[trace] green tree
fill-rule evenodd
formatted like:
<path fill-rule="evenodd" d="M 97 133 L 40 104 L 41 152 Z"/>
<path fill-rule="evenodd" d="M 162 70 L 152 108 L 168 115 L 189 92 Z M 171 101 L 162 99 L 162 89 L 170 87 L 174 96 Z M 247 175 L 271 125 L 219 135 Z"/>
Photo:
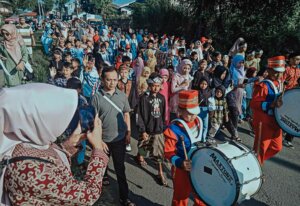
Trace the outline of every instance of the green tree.
<path fill-rule="evenodd" d="M 191 40 L 199 39 L 200 36 L 212 36 L 215 41 L 215 47 L 223 51 L 227 51 L 238 37 L 244 37 L 252 48 L 261 48 L 268 52 L 267 55 L 272 55 L 277 53 L 285 48 L 296 50 L 300 48 L 300 1 L 294 0 L 276 1 L 278 0 L 247 0 L 243 1 L 229 0 L 183 0 L 179 1 L 169 0 L 146 0 L 145 3 L 135 4 L 132 6 L 133 10 L 133 27 L 140 28 L 148 27 L 152 31 L 162 33 L 166 32 L 184 36 Z"/>
<path fill-rule="evenodd" d="M 91 3 L 95 4 L 95 7 L 98 12 L 102 15 L 110 15 L 108 14 L 112 13 L 112 0 L 91 0 Z"/>

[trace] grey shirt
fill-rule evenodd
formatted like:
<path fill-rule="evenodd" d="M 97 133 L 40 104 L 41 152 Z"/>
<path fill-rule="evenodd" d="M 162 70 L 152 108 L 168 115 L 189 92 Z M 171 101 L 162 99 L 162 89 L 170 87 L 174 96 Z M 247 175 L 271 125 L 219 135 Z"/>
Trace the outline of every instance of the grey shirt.
<path fill-rule="evenodd" d="M 130 106 L 127 98 L 125 94 L 121 91 L 117 89 L 113 95 L 108 94 L 102 89 L 95 94 L 93 98 L 92 103 L 99 115 L 99 117 L 102 121 L 102 129 L 103 137 L 102 137 L 104 142 L 115 142 L 125 138 L 127 130 L 127 126 L 124 120 L 123 114 L 122 114 L 110 103 L 101 95 L 103 94 L 106 96 L 119 107 L 119 109 L 123 111 L 123 113 L 130 112 Z"/>

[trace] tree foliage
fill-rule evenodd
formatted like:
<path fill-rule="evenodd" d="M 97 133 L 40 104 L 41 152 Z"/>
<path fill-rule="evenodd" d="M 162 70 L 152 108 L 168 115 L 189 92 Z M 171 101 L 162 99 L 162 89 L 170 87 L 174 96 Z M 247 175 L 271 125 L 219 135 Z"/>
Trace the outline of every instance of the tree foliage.
<path fill-rule="evenodd" d="M 218 43 L 217 47 L 224 50 L 228 49 L 237 38 L 242 36 L 247 40 L 249 44 L 256 48 L 258 47 L 268 51 L 272 55 L 279 52 L 285 48 L 295 50 L 300 48 L 300 1 L 294 0 L 276 1 L 278 0 L 246 0 L 242 1 L 230 0 L 183 0 L 179 1 L 169 0 L 146 0 L 145 3 L 137 3 L 132 6 L 134 11 L 133 18 L 134 27 L 139 28 L 147 27 L 154 32 L 165 33 L 173 33 L 179 35 L 183 35 L 189 39 L 199 39 L 200 36 L 212 36 L 216 43 Z"/>
<path fill-rule="evenodd" d="M 95 4 L 96 11 L 97 9 L 101 15 L 109 15 L 113 12 L 112 9 L 112 0 L 91 0 L 91 3 Z"/>
<path fill-rule="evenodd" d="M 38 0 L 11 0 L 12 5 L 14 13 L 18 12 L 17 11 L 17 9 L 26 9 L 36 11 L 38 11 Z M 52 9 L 54 1 L 55 2 L 57 1 L 55 0 L 43 0 L 43 4 L 44 12 L 50 11 Z M 65 2 L 67 1 L 65 0 L 60 0 Z"/>

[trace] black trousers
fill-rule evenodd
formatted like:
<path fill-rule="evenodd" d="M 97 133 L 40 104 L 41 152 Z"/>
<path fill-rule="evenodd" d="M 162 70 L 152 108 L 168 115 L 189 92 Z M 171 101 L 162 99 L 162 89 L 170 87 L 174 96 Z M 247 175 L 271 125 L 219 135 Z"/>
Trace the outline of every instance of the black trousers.
<path fill-rule="evenodd" d="M 112 156 L 113 163 L 115 170 L 117 178 L 119 189 L 119 191 L 120 199 L 125 200 L 128 198 L 128 191 L 129 193 L 128 186 L 125 171 L 125 159 L 126 151 L 125 138 L 121 140 L 116 142 L 106 143 L 109 149 L 109 156 Z M 107 175 L 107 170 L 106 173 Z"/>
<path fill-rule="evenodd" d="M 285 139 L 287 141 L 292 142 L 294 137 L 292 135 L 288 134 L 286 134 Z"/>
<path fill-rule="evenodd" d="M 237 108 L 235 107 L 228 107 L 229 113 L 229 120 L 228 122 L 224 124 L 231 135 L 233 137 L 238 137 L 238 133 L 237 129 L 238 127 L 239 113 Z"/>

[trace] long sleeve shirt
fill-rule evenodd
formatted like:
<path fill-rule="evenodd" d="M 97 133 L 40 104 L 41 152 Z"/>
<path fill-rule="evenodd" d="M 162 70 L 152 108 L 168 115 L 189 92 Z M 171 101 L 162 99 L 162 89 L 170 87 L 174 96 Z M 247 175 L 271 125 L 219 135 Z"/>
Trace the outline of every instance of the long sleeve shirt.
<path fill-rule="evenodd" d="M 139 104 L 138 107 L 138 124 L 139 132 L 141 133 L 146 132 L 149 134 L 159 134 L 163 133 L 165 117 L 165 97 L 163 96 L 159 93 L 155 96 L 149 92 L 145 92 L 140 98 Z"/>
<path fill-rule="evenodd" d="M 9 164 L 6 169 L 4 184 L 9 196 L 12 205 L 88 205 L 92 205 L 97 201 L 101 194 L 102 188 L 102 180 L 108 161 L 108 157 L 103 151 L 94 149 L 83 181 L 76 180 L 72 174 L 71 170 L 63 162 L 55 150 L 51 147 L 45 150 L 30 148 L 18 144 L 13 153 L 13 157 L 24 156 L 38 157 L 52 162 L 55 164 L 46 163 L 33 160 L 24 160 Z"/>

